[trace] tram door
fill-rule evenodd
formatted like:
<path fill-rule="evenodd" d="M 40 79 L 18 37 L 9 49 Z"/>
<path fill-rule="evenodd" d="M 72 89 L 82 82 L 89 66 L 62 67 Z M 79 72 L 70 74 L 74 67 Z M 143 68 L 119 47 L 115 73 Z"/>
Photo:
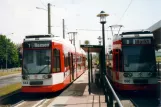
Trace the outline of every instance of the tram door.
<path fill-rule="evenodd" d="M 114 52 L 114 70 L 116 74 L 116 78 L 118 81 L 119 77 L 119 72 L 122 71 L 122 60 L 121 51 L 118 49 L 117 48 Z"/>
<path fill-rule="evenodd" d="M 69 52 L 68 54 L 68 60 L 70 73 L 70 81 L 72 81 L 72 77 L 71 76 L 72 72 L 72 68 L 71 64 L 72 66 L 71 61 L 71 56 Z"/>
<path fill-rule="evenodd" d="M 74 80 L 74 67 L 73 58 L 73 54 L 71 54 L 70 61 L 71 68 L 72 80 Z"/>

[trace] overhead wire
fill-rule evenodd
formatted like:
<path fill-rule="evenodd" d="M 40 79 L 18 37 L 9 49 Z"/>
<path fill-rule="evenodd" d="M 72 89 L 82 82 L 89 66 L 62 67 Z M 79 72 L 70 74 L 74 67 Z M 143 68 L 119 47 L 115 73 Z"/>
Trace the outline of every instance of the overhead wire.
<path fill-rule="evenodd" d="M 103 31 L 101 30 L 89 29 L 75 29 L 80 31 L 82 30 L 83 31 Z M 120 30 L 121 31 L 129 31 L 127 30 Z M 104 30 L 107 31 L 112 31 L 110 30 Z M 118 31 L 118 30 L 114 30 L 114 31 Z"/>
<path fill-rule="evenodd" d="M 129 8 L 132 3 L 133 0 L 131 0 L 129 4 L 124 12 L 118 21 L 117 24 L 122 20 L 125 14 Z"/>
<path fill-rule="evenodd" d="M 47 8 L 47 4 L 46 6 L 42 1 L 43 0 L 40 0 L 41 4 L 45 7 Z"/>

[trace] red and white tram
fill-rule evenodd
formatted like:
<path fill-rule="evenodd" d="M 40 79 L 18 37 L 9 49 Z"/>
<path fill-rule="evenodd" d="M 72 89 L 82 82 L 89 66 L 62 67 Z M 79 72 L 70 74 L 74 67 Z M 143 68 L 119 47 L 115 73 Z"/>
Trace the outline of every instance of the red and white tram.
<path fill-rule="evenodd" d="M 33 35 L 29 36 L 26 36 L 23 43 L 23 55 L 22 76 L 22 87 L 21 91 L 24 92 L 34 93 L 35 92 L 55 92 L 61 90 L 71 83 L 72 81 L 76 79 L 84 72 L 85 72 L 86 67 L 85 69 L 86 56 L 84 51 L 80 48 L 73 45 L 68 41 L 59 37 L 55 37 L 52 35 Z"/>
<path fill-rule="evenodd" d="M 157 87 L 157 73 L 155 55 L 155 51 L 153 34 L 151 32 L 147 31 L 135 31 L 131 32 L 123 32 L 121 35 L 117 36 L 114 37 L 113 44 L 112 57 L 113 55 L 113 66 L 111 72 L 109 69 L 107 72 L 108 77 L 112 82 L 113 83 L 115 88 L 122 91 L 134 91 L 143 90 L 152 91 L 156 91 Z"/>

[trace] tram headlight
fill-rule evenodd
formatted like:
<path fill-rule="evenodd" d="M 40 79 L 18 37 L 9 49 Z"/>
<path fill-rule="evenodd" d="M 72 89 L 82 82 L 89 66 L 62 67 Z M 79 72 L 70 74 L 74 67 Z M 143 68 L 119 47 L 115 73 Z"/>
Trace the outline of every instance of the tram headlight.
<path fill-rule="evenodd" d="M 123 76 L 126 77 L 132 77 L 133 76 L 132 73 L 124 73 Z"/>
<path fill-rule="evenodd" d="M 53 76 L 50 74 L 46 75 L 43 75 L 43 78 L 46 79 L 51 78 Z"/>
<path fill-rule="evenodd" d="M 152 75 L 151 71 L 150 73 L 149 71 L 148 76 L 151 77 Z"/>
<path fill-rule="evenodd" d="M 50 74 L 49 73 L 48 78 L 51 78 L 53 76 Z"/>
<path fill-rule="evenodd" d="M 46 79 L 49 77 L 47 75 L 43 75 L 43 78 Z"/>
<path fill-rule="evenodd" d="M 149 74 L 148 72 L 149 77 L 156 77 L 156 73 L 154 73 L 150 72 Z"/>
<path fill-rule="evenodd" d="M 29 77 L 28 75 L 24 75 L 23 74 L 22 79 L 26 80 L 30 78 Z"/>
<path fill-rule="evenodd" d="M 129 73 L 129 77 L 132 77 L 134 75 L 131 73 Z"/>

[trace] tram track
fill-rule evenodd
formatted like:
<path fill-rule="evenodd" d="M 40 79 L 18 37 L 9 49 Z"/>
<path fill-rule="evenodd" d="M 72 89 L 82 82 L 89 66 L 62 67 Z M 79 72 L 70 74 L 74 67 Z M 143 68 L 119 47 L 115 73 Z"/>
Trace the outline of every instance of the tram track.
<path fill-rule="evenodd" d="M 4 98 L 6 99 L 3 99 L 4 101 L 0 103 L 0 107 L 5 107 L 3 106 L 12 107 L 45 107 L 49 105 L 58 95 L 59 97 L 60 92 L 56 93 L 52 93 L 48 94 L 49 93 L 39 94 L 23 94 L 20 92 L 15 95 L 9 96 Z"/>
<path fill-rule="evenodd" d="M 158 98 L 148 94 L 149 93 L 134 92 L 130 92 L 128 93 L 124 94 L 126 93 L 120 93 L 122 94 L 119 93 L 120 100 L 124 99 L 128 100 L 132 103 L 134 107 L 159 107 L 158 104 L 159 106 L 158 99 Z"/>
<path fill-rule="evenodd" d="M 21 101 L 20 101 L 17 103 L 11 106 L 11 107 L 15 107 L 20 105 L 24 103 L 26 101 L 23 100 Z"/>
<path fill-rule="evenodd" d="M 159 107 L 158 99 L 157 98 L 147 97 L 149 98 L 145 97 L 140 97 L 142 98 L 138 97 L 130 97 L 129 99 L 132 101 L 135 106 L 136 107 Z"/>
<path fill-rule="evenodd" d="M 120 92 L 115 90 L 121 102 L 128 101 L 130 101 L 134 106 L 135 107 L 161 107 L 161 82 L 159 79 L 158 81 L 157 94 L 155 95 L 156 94 L 152 92 L 148 92 L 142 91 L 143 92 L 137 91 L 135 91 L 131 92 L 133 91 L 127 92 L 128 91 L 124 92 Z M 129 107 L 128 105 L 127 107 Z"/>
<path fill-rule="evenodd" d="M 49 105 L 56 97 L 52 97 L 54 98 L 46 98 L 38 100 L 29 100 L 23 101 L 19 103 L 14 105 L 13 107 L 45 107 Z"/>
<path fill-rule="evenodd" d="M 38 107 L 43 104 L 43 102 L 47 99 L 42 99 L 40 100 L 34 100 L 26 101 L 22 101 L 21 103 L 17 103 L 19 104 L 12 106 L 15 107 Z"/>
<path fill-rule="evenodd" d="M 135 107 L 140 107 L 134 102 L 136 101 L 133 101 L 130 97 L 129 99 L 133 104 Z"/>

